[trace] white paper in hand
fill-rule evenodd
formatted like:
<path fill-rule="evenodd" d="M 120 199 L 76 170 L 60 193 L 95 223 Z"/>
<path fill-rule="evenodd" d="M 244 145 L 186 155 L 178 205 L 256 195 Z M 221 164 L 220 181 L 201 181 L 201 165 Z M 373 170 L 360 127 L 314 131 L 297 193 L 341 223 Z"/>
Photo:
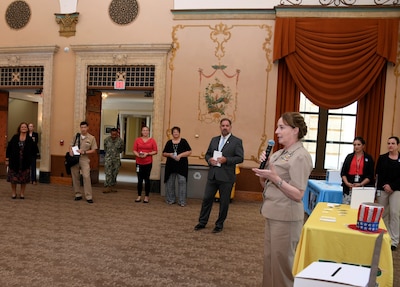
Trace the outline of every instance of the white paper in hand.
<path fill-rule="evenodd" d="M 80 155 L 79 151 L 79 147 L 77 146 L 73 146 L 75 147 L 72 147 L 73 154 L 76 155 Z"/>
<path fill-rule="evenodd" d="M 222 152 L 220 151 L 214 150 L 213 157 L 214 160 L 216 160 L 220 157 L 222 157 Z M 216 165 L 219 167 L 222 165 L 219 163 Z"/>

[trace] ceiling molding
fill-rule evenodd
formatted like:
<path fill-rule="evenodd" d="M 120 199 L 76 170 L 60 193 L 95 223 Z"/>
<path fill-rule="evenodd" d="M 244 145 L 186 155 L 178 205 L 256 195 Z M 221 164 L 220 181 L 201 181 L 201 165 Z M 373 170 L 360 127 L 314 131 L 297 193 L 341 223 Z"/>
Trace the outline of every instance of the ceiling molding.
<path fill-rule="evenodd" d="M 284 18 L 285 17 L 318 17 L 351 18 L 396 18 L 400 17 L 400 6 L 362 6 L 340 7 L 333 7 L 311 6 L 285 6 L 283 5 L 275 7 L 276 13 L 276 17 Z"/>

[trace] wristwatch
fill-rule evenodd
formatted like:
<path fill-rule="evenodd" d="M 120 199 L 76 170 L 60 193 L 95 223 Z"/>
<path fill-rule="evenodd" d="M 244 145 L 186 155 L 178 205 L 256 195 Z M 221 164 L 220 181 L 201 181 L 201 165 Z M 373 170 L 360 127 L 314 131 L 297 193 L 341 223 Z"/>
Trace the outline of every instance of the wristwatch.
<path fill-rule="evenodd" d="M 281 187 L 283 183 L 283 181 L 281 178 L 281 180 L 276 183 L 278 184 L 276 184 L 278 188 L 282 188 Z"/>

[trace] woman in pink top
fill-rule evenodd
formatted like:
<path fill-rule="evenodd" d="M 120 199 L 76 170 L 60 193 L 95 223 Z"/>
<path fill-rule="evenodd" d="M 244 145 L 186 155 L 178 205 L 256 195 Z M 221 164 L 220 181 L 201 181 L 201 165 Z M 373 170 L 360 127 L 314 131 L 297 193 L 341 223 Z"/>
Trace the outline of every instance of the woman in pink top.
<path fill-rule="evenodd" d="M 149 137 L 149 129 L 147 126 L 143 126 L 141 132 L 142 136 L 136 139 L 133 147 L 133 151 L 136 157 L 136 168 L 138 179 L 138 183 L 137 187 L 138 191 L 138 196 L 135 202 L 141 202 L 141 198 L 143 187 L 143 180 L 145 183 L 145 197 L 143 203 L 149 203 L 150 183 L 150 175 L 152 167 L 152 156 L 157 154 L 157 145 L 154 139 Z"/>

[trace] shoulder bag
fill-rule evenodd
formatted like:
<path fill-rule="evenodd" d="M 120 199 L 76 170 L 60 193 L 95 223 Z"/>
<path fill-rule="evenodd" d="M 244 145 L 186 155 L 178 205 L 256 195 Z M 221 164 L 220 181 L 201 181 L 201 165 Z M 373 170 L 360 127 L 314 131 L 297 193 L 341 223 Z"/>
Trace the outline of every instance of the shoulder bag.
<path fill-rule="evenodd" d="M 71 173 L 71 167 L 79 163 L 79 160 L 80 156 L 78 155 L 71 156 L 69 152 L 66 152 L 65 157 L 65 162 L 64 162 L 67 174 L 70 175 Z M 78 139 L 78 147 L 80 147 L 80 135 L 78 132 L 76 135 L 75 142 L 74 141 L 75 145 Z"/>

